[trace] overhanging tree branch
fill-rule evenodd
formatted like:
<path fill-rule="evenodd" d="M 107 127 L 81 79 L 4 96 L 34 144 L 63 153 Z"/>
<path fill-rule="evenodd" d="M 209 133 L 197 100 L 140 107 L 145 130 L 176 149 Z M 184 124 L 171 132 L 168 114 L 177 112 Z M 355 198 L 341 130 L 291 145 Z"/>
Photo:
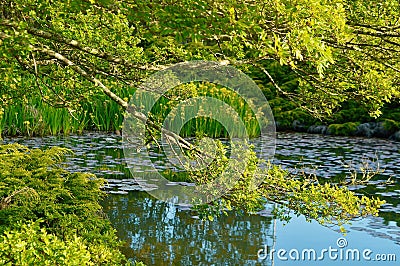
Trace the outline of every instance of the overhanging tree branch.
<path fill-rule="evenodd" d="M 94 56 L 105 60 L 112 63 L 119 64 L 123 65 L 130 68 L 134 68 L 140 70 L 145 70 L 156 71 L 161 70 L 167 68 L 167 66 L 157 66 L 159 67 L 151 66 L 141 66 L 134 63 L 128 61 L 124 59 L 99 50 L 95 48 L 84 46 L 79 42 L 75 40 L 66 38 L 58 34 L 54 34 L 43 30 L 32 27 L 28 27 L 27 32 L 35 36 L 65 44 L 76 49 Z M 13 28 L 18 28 L 18 24 L 8 20 L 3 20 L 5 21 L 0 22 L 0 26 L 12 27 Z"/>
<path fill-rule="evenodd" d="M 33 50 L 39 51 L 53 57 L 62 62 L 66 65 L 72 68 L 75 72 L 79 74 L 86 79 L 90 81 L 101 88 L 106 95 L 108 96 L 125 110 L 144 123 L 147 124 L 156 129 L 159 130 L 171 139 L 176 143 L 180 145 L 181 148 L 188 149 L 196 149 L 193 145 L 178 135 L 172 132 L 160 127 L 150 120 L 143 114 L 137 111 L 134 106 L 129 105 L 129 104 L 114 93 L 108 88 L 98 79 L 92 76 L 80 67 L 64 56 L 50 49 L 46 48 L 40 48 L 30 45 Z"/>

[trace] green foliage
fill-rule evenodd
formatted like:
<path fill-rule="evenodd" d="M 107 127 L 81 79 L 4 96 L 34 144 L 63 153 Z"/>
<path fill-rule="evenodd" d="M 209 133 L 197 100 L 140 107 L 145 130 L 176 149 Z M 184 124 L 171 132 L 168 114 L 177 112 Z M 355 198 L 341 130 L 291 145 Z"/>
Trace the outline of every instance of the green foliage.
<path fill-rule="evenodd" d="M 81 102 L 81 109 L 71 113 L 65 108 L 55 108 L 37 98 L 26 99 L 24 103 L 16 103 L 5 108 L 5 112 L 2 118 L 3 135 L 26 135 L 31 136 L 56 135 L 61 133 L 67 135 L 71 133 L 80 133 L 84 130 L 116 131 L 121 129 L 123 118 L 123 109 L 104 95 L 100 94 L 96 94 L 94 98 L 90 101 Z M 153 115 L 158 123 L 162 123 L 171 110 L 179 103 L 192 97 L 212 97 L 226 103 L 235 110 L 243 121 L 250 137 L 256 137 L 259 133 L 259 127 L 254 115 L 247 103 L 231 90 L 212 84 L 184 84 L 170 91 L 156 103 L 152 110 Z M 187 122 L 181 130 L 181 136 L 194 136 L 196 131 L 202 132 L 211 137 L 228 137 L 228 133 L 224 129 L 224 128 L 218 121 L 205 117 L 199 117 Z M 126 100 L 131 92 L 127 88 L 121 88 L 119 92 Z M 198 110 L 189 109 L 185 114 L 192 114 Z M 182 113 L 186 112 L 182 109 Z"/>
<path fill-rule="evenodd" d="M 327 121 L 329 121 L 338 124 L 342 124 L 348 122 L 369 122 L 374 120 L 368 115 L 368 111 L 364 108 L 356 107 L 352 108 L 348 108 L 344 107 L 338 112 L 334 114 L 333 114 L 332 118 Z"/>
<path fill-rule="evenodd" d="M 348 123 L 340 124 L 333 124 L 329 125 L 327 130 L 328 134 L 336 135 L 349 136 L 354 135 L 360 123 L 358 122 L 346 122 Z"/>
<path fill-rule="evenodd" d="M 3 265 L 96 265 L 91 260 L 91 255 L 81 238 L 77 237 L 68 241 L 64 241 L 52 234 L 48 234 L 44 228 L 40 228 L 38 222 L 34 223 L 18 224 L 17 228 L 12 231 L 7 231 L 1 236 L 0 251 L 0 263 Z"/>
<path fill-rule="evenodd" d="M 55 135 L 60 133 L 67 134 L 75 132 L 81 132 L 85 127 L 85 120 L 81 114 L 77 115 L 76 120 L 71 116 L 67 109 L 54 108 L 37 98 L 32 98 L 23 103 L 17 103 L 5 108 L 4 116 L 2 118 L 2 134 L 10 136 L 20 135 L 31 136 Z"/>
<path fill-rule="evenodd" d="M 383 125 L 384 129 L 392 133 L 396 132 L 396 131 L 400 130 L 400 122 L 395 121 L 390 119 L 384 119 L 383 121 Z"/>
<path fill-rule="evenodd" d="M 51 103 L 44 102 L 40 97 L 34 96 L 29 98 L 25 98 L 23 102 L 18 102 L 4 107 L 4 113 L 0 118 L 0 129 L 2 129 L 2 134 L 12 136 L 18 135 L 33 136 L 53 135 L 62 134 L 67 135 L 73 133 L 81 133 L 86 130 L 116 131 L 121 129 L 123 118 L 123 109 L 117 104 L 103 94 L 98 93 L 93 99 L 89 101 L 85 100 L 80 103 L 81 107 L 76 110 L 64 108 L 57 108 L 50 105 Z M 131 91 L 124 87 L 119 90 L 121 96 L 127 98 Z"/>
<path fill-rule="evenodd" d="M 274 211 L 278 218 L 285 220 L 289 220 L 288 212 L 291 210 L 297 215 L 304 214 L 308 220 L 313 219 L 322 224 L 334 224 L 341 225 L 351 222 L 351 219 L 369 215 L 377 215 L 379 207 L 385 202 L 377 198 L 370 198 L 366 196 L 357 196 L 354 192 L 350 191 L 346 187 L 339 184 L 331 184 L 319 181 L 315 176 L 293 175 L 277 166 L 272 166 L 259 159 L 251 146 L 243 155 L 246 162 L 246 169 L 229 192 L 220 199 L 209 205 L 199 205 L 195 207 L 196 209 L 203 218 L 207 218 L 224 213 L 230 210 L 239 210 L 245 213 L 254 213 L 263 209 L 266 201 L 279 203 L 279 207 Z M 211 170 L 198 171 L 190 176 L 192 180 L 198 183 L 203 183 L 213 178 L 214 173 L 221 173 L 226 167 L 228 160 L 225 148 L 219 143 L 216 155 L 218 159 L 212 162 L 210 166 Z M 267 168 L 261 169 L 260 164 L 267 164 Z M 240 159 L 233 164 L 242 164 Z M 256 186 L 257 182 L 261 185 Z"/>
<path fill-rule="evenodd" d="M 384 112 L 382 118 L 391 119 L 391 120 L 400 121 L 400 106 L 390 106 L 386 108 L 385 107 Z"/>
<path fill-rule="evenodd" d="M 164 126 L 171 129 L 174 123 L 184 126 L 180 130 L 180 135 L 184 137 L 193 136 L 198 133 L 206 135 L 210 137 L 229 137 L 228 132 L 220 122 L 212 118 L 213 114 L 209 114 L 210 110 L 206 110 L 197 104 L 195 109 L 192 104 L 186 103 L 177 108 L 177 105 L 191 98 L 200 97 L 209 97 L 218 100 L 227 104 L 232 109 L 224 109 L 225 117 L 234 117 L 238 116 L 243 123 L 250 138 L 258 136 L 260 131 L 257 119 L 249 104 L 244 101 L 237 93 L 227 88 L 214 84 L 213 83 L 192 83 L 180 85 L 169 91 L 152 107 L 152 115 L 155 121 L 161 125 L 169 115 L 175 119 Z M 237 130 L 236 135 L 229 136 L 231 137 L 237 137 L 242 133 Z M 196 117 L 192 118 L 195 113 Z"/>
<path fill-rule="evenodd" d="M 389 0 L 382 4 L 375 1 L 268 0 L 264 2 L 224 0 L 180 1 L 159 0 L 155 1 L 67 1 L 54 3 L 47 0 L 14 0 L 2 2 L 0 13 L 0 90 L 1 111 L 35 94 L 57 107 L 66 107 L 71 111 L 80 109 L 86 101 L 92 104 L 95 96 L 102 92 L 125 108 L 126 104 L 119 90 L 122 86 L 138 87 L 142 78 L 173 63 L 196 59 L 216 60 L 249 69 L 255 68 L 263 75 L 264 91 L 286 97 L 318 118 L 329 116 L 346 101 L 354 100 L 361 102 L 372 116 L 380 116 L 383 104 L 400 97 L 399 80 L 400 61 L 398 40 L 400 30 L 398 17 L 399 1 Z M 354 216 L 375 213 L 381 202 L 372 199 L 358 198 L 344 188 L 293 178 L 283 171 L 273 168 L 268 173 L 255 166 L 259 164 L 254 153 L 242 154 L 250 159 L 248 173 L 244 174 L 223 205 L 243 205 L 249 211 L 257 209 L 264 198 L 277 201 L 311 218 L 345 221 Z M 14 215 L 31 219 L 44 218 L 58 232 L 68 233 L 77 232 L 85 239 L 95 238 L 104 224 L 94 213 L 98 205 L 66 207 L 84 194 L 80 188 L 95 186 L 96 180 L 85 181 L 89 176 L 65 173 L 58 169 L 40 168 L 53 183 L 57 198 L 42 190 L 41 182 L 30 182 L 29 175 L 36 176 L 35 171 L 15 166 L 20 179 L 3 182 L 8 194 L 29 187 L 37 192 L 40 199 L 49 196 L 49 209 L 40 204 L 35 212 L 25 206 L 30 202 L 3 209 L 9 212 L 16 208 Z M 281 84 L 274 83 L 269 71 L 285 66 L 277 72 L 290 70 L 290 78 Z M 93 122 L 98 125 L 104 124 L 106 129 L 115 117 L 94 112 Z M 357 123 L 334 127 L 338 133 L 349 132 Z M 253 190 L 253 176 L 263 177 L 263 186 Z M 290 117 L 303 117 L 303 114 L 288 110 Z M 54 206 L 54 202 L 67 203 L 65 209 Z M 58 180 L 65 180 L 64 176 L 74 184 L 74 188 L 67 182 L 60 184 Z M 23 199 L 27 194 L 20 192 L 14 197 Z M 10 216 L 3 216 L 7 224 L 12 224 Z M 222 165 L 216 165 L 212 173 L 216 174 Z M 83 228 L 76 225 L 77 220 L 86 224 Z M 199 173 L 200 181 L 209 177 Z M 214 132 L 218 131 L 218 124 L 213 124 Z M 275 63 L 265 68 L 266 61 Z M 76 213 L 87 219 L 82 221 Z M 6 189 L 10 184 L 14 190 Z"/>
<path fill-rule="evenodd" d="M 0 145 L 0 231 L 3 241 L 0 260 L 7 265 L 35 264 L 52 265 L 121 265 L 127 261 L 118 249 L 120 244 L 117 239 L 109 221 L 103 217 L 99 201 L 105 195 L 99 188 L 105 182 L 91 174 L 81 173 L 71 173 L 60 167 L 63 161 L 65 154 L 71 152 L 67 149 L 54 147 L 46 150 L 30 149 L 18 144 Z"/>
<path fill-rule="evenodd" d="M 286 110 L 282 110 L 280 106 L 275 105 L 273 109 L 276 115 L 274 117 L 279 124 L 278 125 L 280 129 L 284 129 L 289 130 L 293 129 L 293 121 L 297 121 L 305 125 L 312 125 L 315 120 L 306 112 L 303 109 L 297 108 L 290 109 Z M 287 105 L 286 108 L 284 107 L 282 108 L 286 109 L 289 107 Z"/>
<path fill-rule="evenodd" d="M 117 92 L 120 87 L 127 85 L 136 87 L 143 77 L 169 64 L 193 59 L 224 60 L 234 65 L 245 68 L 259 68 L 267 61 L 284 66 L 296 76 L 296 84 L 286 84 L 279 93 L 319 117 L 329 116 L 347 100 L 356 100 L 363 104 L 371 116 L 379 116 L 383 105 L 399 97 L 398 79 L 399 73 L 398 39 L 400 30 L 398 18 L 399 3 L 395 0 L 379 3 L 369 0 L 346 1 L 340 0 L 331 1 L 313 0 L 292 1 L 284 0 L 268 0 L 264 2 L 223 0 L 213 1 L 173 1 L 165 0 L 133 2 L 107 1 L 69 1 L 55 4 L 51 1 L 34 0 L 2 1 L 0 31 L 0 79 L 1 101 L 5 106 L 40 92 L 42 98 L 57 106 L 66 106 L 71 109 L 79 109 L 83 100 L 91 100 L 97 92 Z"/>

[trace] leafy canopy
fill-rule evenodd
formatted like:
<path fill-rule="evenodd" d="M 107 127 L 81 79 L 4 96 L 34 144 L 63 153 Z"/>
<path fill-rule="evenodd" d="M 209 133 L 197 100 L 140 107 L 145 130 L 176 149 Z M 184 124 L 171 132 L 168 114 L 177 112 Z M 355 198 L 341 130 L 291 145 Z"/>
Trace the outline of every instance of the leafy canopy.
<path fill-rule="evenodd" d="M 289 1 L 285 0 L 243 1 L 228 0 L 176 1 L 165 0 L 151 1 L 65 1 L 55 4 L 51 1 L 42 0 L 28 1 L 24 0 L 10 1 L 1 1 L 0 12 L 1 101 L 5 104 L 39 91 L 47 102 L 57 106 L 66 106 L 72 109 L 78 108 L 83 99 L 89 100 L 98 87 L 123 106 L 123 100 L 110 93 L 118 86 L 134 86 L 146 75 L 169 64 L 193 59 L 222 60 L 239 67 L 254 65 L 261 68 L 265 60 L 271 60 L 290 67 L 298 78 L 299 86 L 296 93 L 280 92 L 318 116 L 329 115 L 345 100 L 356 99 L 366 104 L 372 115 L 378 116 L 383 104 L 399 97 L 399 47 L 400 27 L 398 18 L 399 2 L 395 0 L 380 2 L 365 0 L 303 0 Z M 269 72 L 264 73 L 270 78 Z"/>

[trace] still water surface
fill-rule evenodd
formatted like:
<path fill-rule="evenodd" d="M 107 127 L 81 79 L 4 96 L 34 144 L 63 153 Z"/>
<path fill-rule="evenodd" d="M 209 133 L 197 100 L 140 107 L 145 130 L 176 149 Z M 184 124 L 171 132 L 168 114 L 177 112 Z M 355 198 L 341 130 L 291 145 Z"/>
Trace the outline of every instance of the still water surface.
<path fill-rule="evenodd" d="M 123 195 L 112 194 L 103 201 L 104 209 L 118 232 L 118 236 L 127 242 L 122 250 L 130 258 L 140 260 L 149 265 L 344 265 L 399 265 L 400 258 L 400 143 L 379 139 L 351 138 L 290 133 L 279 133 L 274 163 L 281 164 L 284 168 L 294 171 L 300 167 L 323 178 L 343 177 L 366 163 L 373 169 L 379 167 L 386 171 L 372 180 L 371 184 L 353 188 L 358 193 L 379 196 L 387 201 L 381 212 L 379 217 L 369 217 L 355 221 L 347 227 L 348 232 L 346 237 L 337 232 L 337 228 L 324 227 L 314 222 L 308 224 L 302 216 L 294 218 L 287 224 L 271 219 L 268 212 L 273 206 L 266 206 L 266 211 L 256 215 L 247 215 L 233 214 L 210 221 L 199 220 L 186 206 L 178 206 L 158 201 L 144 192 L 136 191 L 122 191 Z M 96 134 L 89 134 L 84 136 L 6 139 L 5 142 L 17 142 L 33 147 L 63 146 L 73 149 L 76 155 L 68 158 L 67 167 L 72 171 L 89 171 L 110 179 L 129 179 L 130 175 L 124 159 L 120 137 L 114 135 Z M 153 161 L 161 170 L 173 167 L 157 155 L 153 153 Z M 269 249 L 282 250 L 279 256 L 263 258 L 265 245 Z M 307 252 L 311 249 L 316 251 L 316 260 L 309 260 Z M 361 254 L 359 260 L 353 258 L 349 251 Z M 381 184 L 389 178 L 393 179 L 393 184 Z M 289 252 L 295 258 L 298 251 L 300 260 L 291 259 Z M 138 165 L 146 166 L 149 162 L 137 161 Z M 364 259 L 362 254 L 366 249 L 371 250 Z M 377 261 L 379 256 L 387 261 Z M 305 260 L 301 257 L 306 249 Z M 256 255 L 259 251 L 261 258 Z"/>

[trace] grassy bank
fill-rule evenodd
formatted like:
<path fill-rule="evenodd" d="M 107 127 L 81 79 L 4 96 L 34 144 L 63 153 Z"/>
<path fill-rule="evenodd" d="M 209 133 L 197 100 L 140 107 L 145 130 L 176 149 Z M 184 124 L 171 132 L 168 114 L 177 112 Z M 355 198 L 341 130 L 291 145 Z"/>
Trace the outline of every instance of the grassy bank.
<path fill-rule="evenodd" d="M 16 144 L 0 145 L 0 265 L 132 265 L 119 250 L 121 244 L 117 239 L 115 232 L 110 223 L 104 216 L 99 201 L 106 195 L 99 189 L 104 181 L 89 173 L 71 173 L 59 167 L 68 150 L 61 148 L 51 148 L 46 150 L 30 149 Z"/>
<path fill-rule="evenodd" d="M 14 136 L 18 135 L 35 136 L 81 133 L 85 130 L 90 131 L 120 131 L 123 123 L 123 109 L 103 94 L 95 94 L 90 101 L 83 101 L 80 108 L 71 111 L 65 108 L 55 108 L 44 102 L 37 96 L 26 100 L 24 104 L 20 103 L 7 106 L 4 111 L 0 124 L 0 128 L 3 136 Z M 155 121 L 161 125 L 166 117 L 179 103 L 192 97 L 211 97 L 226 103 L 236 112 L 243 121 L 249 136 L 257 136 L 260 130 L 254 113 L 246 102 L 231 90 L 213 85 L 197 83 L 180 86 L 170 91 L 168 95 L 162 96 L 152 108 L 152 113 Z M 174 109 L 176 121 L 183 126 L 180 131 L 181 136 L 193 136 L 196 131 L 200 131 L 211 137 L 228 137 L 228 133 L 219 121 L 208 117 L 207 110 L 202 110 L 201 106 L 194 108 L 189 104 L 185 107 Z M 126 100 L 133 93 L 132 89 L 121 88 L 118 94 Z M 192 119 L 186 119 L 191 116 L 198 116 Z M 229 115 L 227 112 L 222 115 Z"/>
<path fill-rule="evenodd" d="M 120 132 L 124 118 L 122 108 L 102 93 L 98 92 L 93 94 L 90 99 L 83 99 L 77 108 L 68 109 L 64 108 L 56 108 L 42 101 L 40 95 L 28 95 L 24 101 L 18 101 L 3 107 L 4 111 L 0 118 L 0 130 L 3 136 L 14 136 L 18 135 L 31 136 L 80 134 L 84 131 L 97 131 Z M 247 69 L 247 73 L 259 86 L 268 100 L 271 107 L 278 130 L 282 131 L 287 130 L 302 131 L 316 133 L 308 129 L 312 126 L 325 126 L 324 132 L 334 135 L 354 135 L 359 124 L 373 122 L 382 123 L 381 127 L 389 134 L 400 130 L 400 103 L 386 104 L 383 108 L 383 113 L 379 118 L 375 119 L 369 115 L 369 110 L 365 105 L 355 101 L 343 102 L 341 107 L 333 111 L 331 116 L 317 119 L 292 101 L 284 97 L 278 92 L 269 79 L 258 69 Z M 260 130 L 254 114 L 246 102 L 230 89 L 204 83 L 192 83 L 172 89 L 153 106 L 152 111 L 155 121 L 161 124 L 172 109 L 191 97 L 210 97 L 221 100 L 231 107 L 233 111 L 237 113 L 242 120 L 250 137 L 258 136 Z M 184 124 L 180 131 L 181 136 L 193 136 L 195 132 L 201 132 L 211 137 L 229 137 L 222 122 L 206 117 L 206 110 L 197 109 L 185 110 L 181 108 L 172 112 L 178 122 Z M 298 87 L 297 78 L 290 69 L 270 63 L 265 66 L 281 89 L 290 93 L 297 93 Z M 126 100 L 134 93 L 134 88 L 120 87 L 113 89 L 115 93 Z M 190 115 L 197 114 L 198 118 L 186 119 L 183 111 Z"/>
<path fill-rule="evenodd" d="M 85 130 L 96 131 L 114 131 L 119 129 L 123 120 L 122 109 L 114 102 L 104 96 L 99 94 L 90 101 L 82 102 L 81 108 L 75 110 L 63 108 L 56 108 L 42 101 L 40 97 L 33 97 L 29 99 L 24 103 L 13 104 L 4 108 L 4 112 L 0 124 L 2 135 L 13 136 L 19 135 L 32 136 L 57 135 L 62 134 L 67 135 L 73 133 L 80 133 Z"/>

